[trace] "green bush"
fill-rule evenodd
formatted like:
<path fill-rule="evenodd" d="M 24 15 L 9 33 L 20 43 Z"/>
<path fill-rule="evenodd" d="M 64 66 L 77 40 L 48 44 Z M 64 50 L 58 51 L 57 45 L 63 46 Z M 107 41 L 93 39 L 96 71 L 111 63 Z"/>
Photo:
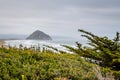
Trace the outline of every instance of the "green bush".
<path fill-rule="evenodd" d="M 96 75 L 94 71 L 93 73 L 93 65 L 88 63 L 83 59 L 76 54 L 61 54 L 53 52 L 48 50 L 42 51 L 37 53 L 33 51 L 30 49 L 24 49 L 10 48 L 8 49 L 4 48 L 0 48 L 0 79 L 3 80 L 22 80 L 24 78 L 26 80 L 52 80 L 66 78 L 64 79 L 81 80 L 97 80 L 97 76 Z"/>

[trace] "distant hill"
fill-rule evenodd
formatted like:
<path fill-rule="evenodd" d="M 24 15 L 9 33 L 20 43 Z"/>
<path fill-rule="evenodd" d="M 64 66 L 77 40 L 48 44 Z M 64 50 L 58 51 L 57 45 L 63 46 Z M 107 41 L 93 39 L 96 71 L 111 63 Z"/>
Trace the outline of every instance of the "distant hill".
<path fill-rule="evenodd" d="M 36 31 L 31 34 L 31 35 L 26 38 L 28 40 L 52 40 L 52 38 L 47 34 L 39 30 L 36 30 Z"/>

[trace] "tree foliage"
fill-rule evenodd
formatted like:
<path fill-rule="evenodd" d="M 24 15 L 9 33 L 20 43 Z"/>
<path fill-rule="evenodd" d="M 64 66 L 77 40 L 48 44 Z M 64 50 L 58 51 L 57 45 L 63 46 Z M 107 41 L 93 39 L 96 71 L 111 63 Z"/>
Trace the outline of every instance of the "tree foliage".
<path fill-rule="evenodd" d="M 120 36 L 118 32 L 116 34 L 115 38 L 113 39 L 112 40 L 107 37 L 100 37 L 84 30 L 80 29 L 78 31 L 83 33 L 83 35 L 80 35 L 88 39 L 89 41 L 90 42 L 88 44 L 93 47 L 82 47 L 82 45 L 81 44 L 77 42 L 76 45 L 77 43 L 77 47 L 75 48 L 68 46 L 64 45 L 64 47 L 65 47 L 71 51 L 78 54 L 83 57 L 87 60 L 89 60 L 89 62 L 96 63 L 101 66 L 104 67 L 108 67 L 113 70 L 120 70 Z"/>

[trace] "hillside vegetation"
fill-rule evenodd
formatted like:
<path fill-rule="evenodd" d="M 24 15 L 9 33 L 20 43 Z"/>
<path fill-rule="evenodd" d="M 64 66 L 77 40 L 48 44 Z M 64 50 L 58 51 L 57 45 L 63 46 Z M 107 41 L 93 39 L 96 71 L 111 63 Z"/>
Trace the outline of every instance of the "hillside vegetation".
<path fill-rule="evenodd" d="M 72 54 L 61 54 L 52 52 L 48 50 L 47 50 L 40 52 L 35 52 L 34 50 L 28 49 L 24 49 L 10 48 L 8 49 L 4 48 L 0 48 L 0 80 L 59 80 L 64 79 L 81 80 L 97 80 L 97 77 L 96 72 L 93 71 L 93 65 L 90 64 L 86 62 L 80 57 L 78 55 Z"/>

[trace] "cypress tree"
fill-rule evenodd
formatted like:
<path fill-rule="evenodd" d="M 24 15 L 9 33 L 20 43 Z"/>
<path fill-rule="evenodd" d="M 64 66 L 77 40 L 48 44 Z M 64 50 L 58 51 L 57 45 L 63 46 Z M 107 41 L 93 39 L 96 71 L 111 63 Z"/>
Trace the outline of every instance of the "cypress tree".
<path fill-rule="evenodd" d="M 83 33 L 83 35 L 80 35 L 88 39 L 89 41 L 88 45 L 92 46 L 90 47 L 82 47 L 82 45 L 81 44 L 77 42 L 76 45 L 77 45 L 76 48 L 70 47 L 71 46 L 62 45 L 71 51 L 80 55 L 80 56 L 85 58 L 86 59 L 93 60 L 97 62 L 98 64 L 99 65 L 103 67 L 109 67 L 111 69 L 116 70 L 120 70 L 120 35 L 119 37 L 120 33 L 117 32 L 115 38 L 113 39 L 112 40 L 107 37 L 100 37 L 96 35 L 81 29 L 78 30 L 78 31 Z M 93 61 L 89 61 L 92 62 L 93 64 Z"/>

